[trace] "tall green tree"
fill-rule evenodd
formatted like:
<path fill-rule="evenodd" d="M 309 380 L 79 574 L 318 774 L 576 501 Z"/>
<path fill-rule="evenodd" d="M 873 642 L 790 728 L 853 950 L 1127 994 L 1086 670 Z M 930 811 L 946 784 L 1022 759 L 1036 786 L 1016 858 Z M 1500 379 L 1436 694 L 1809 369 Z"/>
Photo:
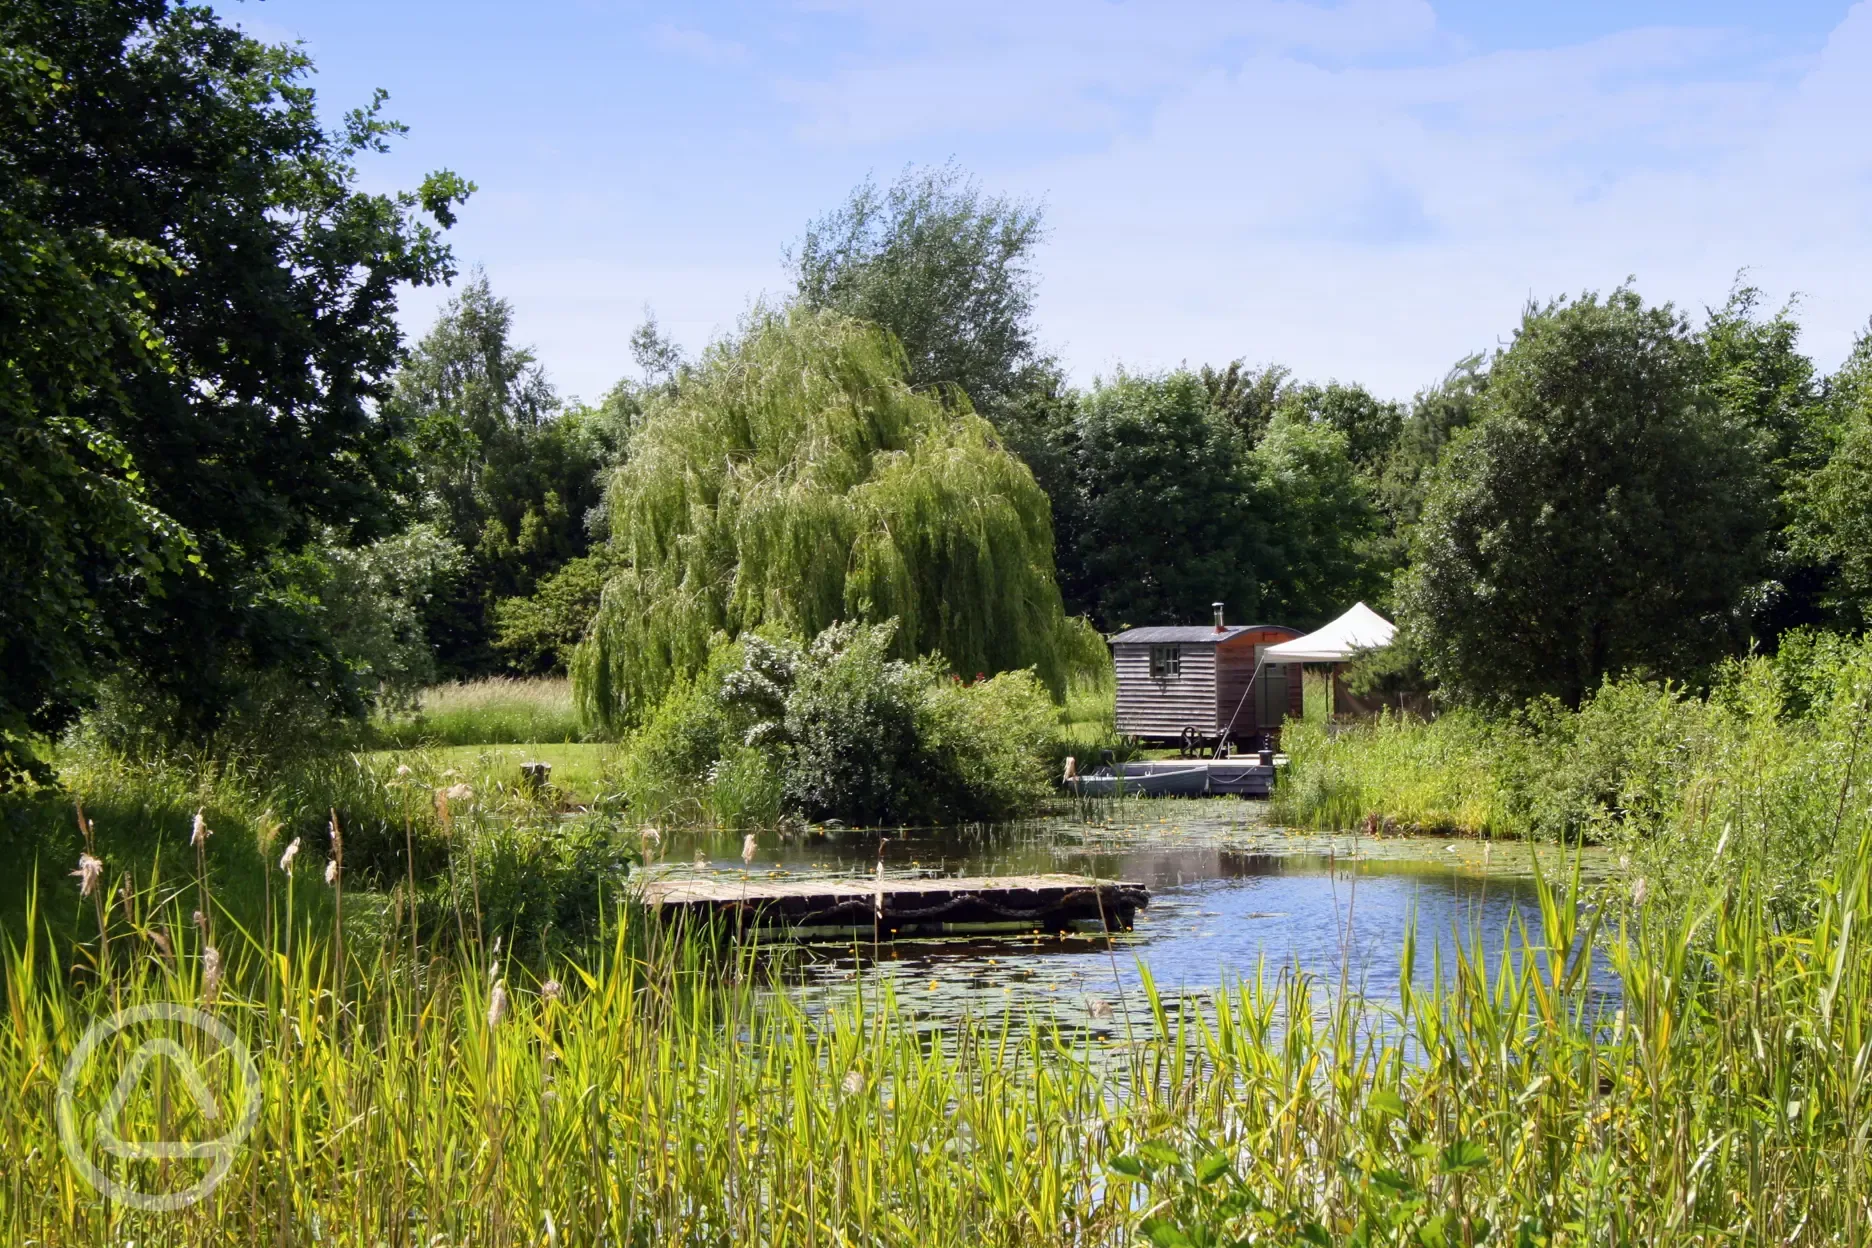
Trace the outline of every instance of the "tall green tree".
<path fill-rule="evenodd" d="M 1231 618 L 1245 620 L 1263 609 L 1263 577 L 1272 562 L 1251 449 L 1232 421 L 1215 410 L 1201 377 L 1185 370 L 1158 376 L 1120 374 L 1083 395 L 1061 440 L 1070 464 L 1070 488 L 1054 497 L 1063 584 L 1071 610 L 1086 612 L 1100 629 L 1208 620 L 1212 601 L 1223 601 Z"/>
<path fill-rule="evenodd" d="M 167 259 L 154 248 L 84 230 L 62 230 L 43 222 L 46 187 L 0 160 L 0 529 L 7 539 L 0 543 L 0 788 L 41 770 L 29 746 L 32 738 L 59 725 L 89 682 L 94 664 L 115 649 L 106 606 L 124 587 L 177 571 L 188 548 L 188 536 L 174 520 L 154 508 L 123 442 L 86 417 L 98 402 L 123 403 L 119 377 L 124 370 L 171 367 L 139 276 Z M 28 47 L 0 46 L 0 128 L 9 135 L 39 125 L 60 92 L 71 90 L 63 71 Z"/>
<path fill-rule="evenodd" d="M 1820 400 L 1816 434 L 1825 446 L 1825 463 L 1792 489 L 1791 553 L 1823 571 L 1822 603 L 1833 619 L 1849 628 L 1872 628 L 1872 329 L 1859 336 L 1846 363 L 1827 380 Z"/>
<path fill-rule="evenodd" d="M 451 260 L 437 234 L 470 188 L 453 174 L 433 174 L 416 194 L 377 195 L 358 190 L 357 158 L 381 150 L 401 130 L 370 107 L 348 114 L 333 132 L 321 127 L 302 51 L 267 46 L 222 23 L 210 10 L 158 0 L 20 0 L 0 8 L 7 119 L 0 136 L 6 275 L 6 419 L 34 484 L 8 500 L 53 576 L 41 586 L 56 599 L 21 621 L 30 685 L 8 689 L 8 703 L 43 728 L 72 713 L 103 669 L 133 671 L 176 733 L 200 738 L 252 699 L 256 673 L 268 673 L 335 710 L 358 706 L 355 681 L 313 612 L 290 591 L 288 562 L 334 525 L 352 542 L 391 531 L 408 462 L 400 427 L 380 409 L 401 344 L 393 313 L 398 286 L 447 279 Z M 33 335 L 56 345 L 44 356 Z"/>
<path fill-rule="evenodd" d="M 1212 409 L 1229 421 L 1250 444 L 1258 442 L 1273 418 L 1276 411 L 1294 390 L 1290 371 L 1283 366 L 1271 365 L 1257 369 L 1247 366 L 1244 360 L 1238 358 L 1219 370 L 1205 364 L 1199 371 L 1198 375 L 1208 395 Z"/>
<path fill-rule="evenodd" d="M 1323 386 L 1311 383 L 1288 388 L 1278 400 L 1275 411 L 1293 421 L 1322 425 L 1337 431 L 1345 441 L 1346 452 L 1361 471 L 1375 478 L 1393 453 L 1404 424 L 1404 409 L 1399 403 L 1378 399 L 1363 387 L 1332 382 Z"/>
<path fill-rule="evenodd" d="M 701 669 L 717 631 L 733 637 L 759 630 L 810 639 L 836 621 L 899 622 L 892 646 L 900 659 L 938 652 L 962 675 L 1034 668 L 1058 694 L 1086 642 L 1061 611 L 1047 501 L 1027 468 L 1001 445 L 984 419 L 912 388 L 897 341 L 865 322 L 796 307 L 784 312 L 758 310 L 735 338 L 717 344 L 677 378 L 673 392 L 653 397 L 610 488 L 611 555 L 619 565 L 605 588 L 597 617 L 572 662 L 574 686 L 585 713 L 612 726 L 637 720 L 677 681 Z"/>
<path fill-rule="evenodd" d="M 1816 367 L 1799 349 L 1799 327 L 1787 305 L 1770 316 L 1760 315 L 1761 291 L 1738 283 L 1724 307 L 1712 310 L 1700 336 L 1710 361 L 1710 388 L 1715 400 L 1734 423 L 1753 434 L 1767 463 L 1775 499 L 1768 586 L 1755 622 L 1762 640 L 1769 643 L 1791 628 L 1832 622 L 1829 561 L 1801 547 L 1794 531 L 1803 494 L 1813 474 L 1825 464 L 1832 445 Z"/>
<path fill-rule="evenodd" d="M 1353 460 L 1346 435 L 1330 423 L 1299 420 L 1283 414 L 1270 424 L 1251 456 L 1268 547 L 1261 573 L 1263 587 L 1260 614 L 1271 621 L 1309 629 L 1328 621 L 1356 601 L 1378 601 L 1384 596 L 1390 567 L 1377 543 L 1383 529 L 1371 479 Z"/>
<path fill-rule="evenodd" d="M 599 508 L 603 470 L 620 456 L 634 413 L 630 392 L 615 392 L 597 408 L 563 405 L 530 350 L 512 343 L 513 307 L 493 293 L 485 275 L 476 275 L 446 307 L 398 375 L 393 408 L 410 428 L 418 456 L 422 514 L 468 552 L 468 563 L 446 592 L 432 600 L 427 625 L 443 673 L 458 676 L 487 673 L 505 665 L 497 641 L 496 603 L 529 595 L 540 580 L 589 551 L 588 515 Z"/>
<path fill-rule="evenodd" d="M 1408 537 L 1421 515 L 1429 476 L 1449 443 L 1476 420 L 1481 398 L 1487 384 L 1487 361 L 1479 353 L 1465 358 L 1452 367 L 1439 384 L 1417 392 L 1399 431 L 1395 445 L 1378 478 L 1378 496 L 1389 525 L 1403 547 L 1408 548 Z"/>
<path fill-rule="evenodd" d="M 1712 661 L 1742 647 L 1766 571 L 1773 496 L 1771 478 L 1754 435 L 1712 399 L 1707 352 L 1671 307 L 1647 307 L 1634 291 L 1622 288 L 1603 299 L 1593 295 L 1528 309 L 1511 345 L 1494 361 L 1476 425 L 1453 441 L 1435 471 L 1402 593 L 1402 615 L 1429 672 L 1454 696 L 1474 700 L 1517 699 L 1548 693 L 1574 704 L 1608 674 L 1634 670 L 1677 679 L 1695 677 Z"/>
<path fill-rule="evenodd" d="M 1005 404 L 1036 383 L 1044 388 L 1046 361 L 1037 344 L 1032 318 L 1036 282 L 1031 269 L 1032 254 L 1044 235 L 1040 208 L 1004 197 L 987 196 L 952 164 L 936 168 L 907 170 L 886 190 L 866 180 L 841 208 L 811 223 L 788 257 L 795 273 L 798 300 L 809 309 L 835 312 L 879 325 L 894 334 L 902 345 L 912 387 L 953 386 L 964 392 L 977 410 L 996 420 Z"/>

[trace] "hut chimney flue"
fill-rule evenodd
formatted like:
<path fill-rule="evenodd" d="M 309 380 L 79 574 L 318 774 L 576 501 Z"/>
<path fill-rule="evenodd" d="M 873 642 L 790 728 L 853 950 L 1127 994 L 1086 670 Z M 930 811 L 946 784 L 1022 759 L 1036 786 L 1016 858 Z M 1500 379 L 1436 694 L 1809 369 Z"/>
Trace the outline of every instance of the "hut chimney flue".
<path fill-rule="evenodd" d="M 1224 604 L 1220 602 L 1213 602 L 1215 632 L 1219 634 L 1225 631 L 1224 620 Z"/>

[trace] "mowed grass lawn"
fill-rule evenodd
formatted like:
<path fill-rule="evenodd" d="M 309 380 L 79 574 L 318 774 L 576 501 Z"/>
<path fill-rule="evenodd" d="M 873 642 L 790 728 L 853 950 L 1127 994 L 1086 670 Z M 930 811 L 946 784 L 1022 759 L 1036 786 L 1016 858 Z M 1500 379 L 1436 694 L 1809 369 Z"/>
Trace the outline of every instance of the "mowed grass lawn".
<path fill-rule="evenodd" d="M 467 783 L 479 788 L 492 781 L 511 786 L 520 784 L 522 763 L 543 762 L 552 765 L 551 783 L 578 802 L 589 802 L 598 796 L 606 769 L 622 756 L 619 746 L 609 743 L 544 743 L 526 744 L 438 746 L 420 749 L 379 751 L 370 756 L 374 760 L 407 761 L 420 775 Z"/>

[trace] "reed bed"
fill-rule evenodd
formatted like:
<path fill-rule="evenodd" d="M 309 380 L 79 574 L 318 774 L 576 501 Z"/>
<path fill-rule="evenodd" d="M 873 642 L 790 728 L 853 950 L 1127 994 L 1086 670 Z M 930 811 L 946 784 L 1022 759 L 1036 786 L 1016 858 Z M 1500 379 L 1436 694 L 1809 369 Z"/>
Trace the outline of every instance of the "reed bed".
<path fill-rule="evenodd" d="M 1867 1071 L 1872 1068 L 1872 963 L 1863 920 L 1872 904 L 1872 844 L 1862 837 L 1798 928 L 1784 926 L 1746 872 L 1665 920 L 1638 899 L 1541 882 L 1539 914 L 1486 951 L 1475 937 L 1453 964 L 1419 969 L 1408 938 L 1404 998 L 1381 1003 L 1307 976 L 1273 970 L 1201 1000 L 1165 997 L 1147 982 L 1134 1031 L 1107 1042 L 1033 1016 L 965 1020 L 932 1034 L 884 989 L 864 990 L 809 1012 L 756 955 L 650 929 L 627 909 L 584 958 L 523 966 L 475 931 L 472 914 L 446 953 L 401 938 L 345 947 L 327 926 L 287 922 L 293 889 L 327 887 L 307 870 L 279 873 L 260 926 L 192 918 L 207 884 L 116 894 L 109 875 L 69 885 L 109 938 L 57 953 L 33 934 L 6 952 L 6 1019 L 0 1033 L 0 1227 L 8 1244 L 919 1244 L 1859 1244 L 1868 1238 Z M 155 1002 L 187 1002 L 226 1022 L 255 1054 L 259 1118 L 219 1185 L 200 1204 L 149 1213 L 98 1197 L 62 1155 L 55 1117 L 60 1071 L 88 1024 L 112 1011 Z M 117 1133 L 141 1139 L 190 1127 L 175 1098 L 131 1098 Z M 146 1189 L 191 1179 L 190 1161 L 115 1163 Z M 1616 1001 L 1589 987 L 1588 964 L 1597 946 L 1617 977 Z M 107 1063 L 79 1089 L 96 1102 L 116 1075 Z"/>

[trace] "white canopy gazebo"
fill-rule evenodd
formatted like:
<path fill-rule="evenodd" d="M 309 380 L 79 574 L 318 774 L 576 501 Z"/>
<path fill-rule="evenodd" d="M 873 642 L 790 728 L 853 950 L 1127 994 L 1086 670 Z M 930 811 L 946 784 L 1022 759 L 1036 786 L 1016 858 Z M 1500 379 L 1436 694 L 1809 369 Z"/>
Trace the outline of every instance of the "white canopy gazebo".
<path fill-rule="evenodd" d="M 1360 717 L 1376 713 L 1383 701 L 1354 696 L 1342 679 L 1344 665 L 1356 659 L 1363 653 L 1389 645 L 1395 636 L 1395 626 L 1360 601 L 1339 617 L 1314 632 L 1289 641 L 1267 647 L 1264 653 L 1267 662 L 1332 664 L 1331 711 L 1335 717 L 1350 716 Z"/>
<path fill-rule="evenodd" d="M 1314 632 L 1292 640 L 1267 647 L 1263 654 L 1268 662 L 1341 663 L 1352 661 L 1360 652 L 1387 646 L 1394 638 L 1395 626 L 1372 610 L 1361 601 L 1342 615 Z"/>

